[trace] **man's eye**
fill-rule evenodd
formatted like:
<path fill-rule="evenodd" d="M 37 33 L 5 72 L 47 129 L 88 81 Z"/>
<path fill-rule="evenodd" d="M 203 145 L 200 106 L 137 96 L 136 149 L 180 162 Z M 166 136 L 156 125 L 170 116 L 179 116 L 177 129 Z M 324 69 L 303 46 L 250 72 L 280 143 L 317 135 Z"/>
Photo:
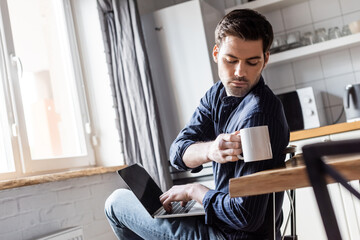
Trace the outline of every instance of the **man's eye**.
<path fill-rule="evenodd" d="M 237 60 L 226 59 L 224 60 L 228 63 L 231 63 L 232 64 L 237 62 Z"/>
<path fill-rule="evenodd" d="M 246 63 L 251 66 L 256 66 L 258 63 L 258 61 L 256 61 L 250 62 L 250 61 Z"/>

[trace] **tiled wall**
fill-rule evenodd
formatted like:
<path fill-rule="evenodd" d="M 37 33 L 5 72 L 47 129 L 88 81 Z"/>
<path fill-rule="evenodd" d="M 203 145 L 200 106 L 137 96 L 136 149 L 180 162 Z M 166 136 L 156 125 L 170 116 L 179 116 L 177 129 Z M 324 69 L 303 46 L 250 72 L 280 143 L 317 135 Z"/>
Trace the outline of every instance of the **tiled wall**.
<path fill-rule="evenodd" d="M 104 210 L 104 204 L 106 199 L 114 190 L 120 186 L 120 179 L 116 173 L 109 173 L 107 174 L 90 176 L 24 187 L 0 191 L 0 239 L 9 240 L 29 240 L 58 231 L 65 228 L 76 226 L 82 226 L 85 240 L 115 240 L 116 238 L 111 229 L 105 217 Z"/>
<path fill-rule="evenodd" d="M 282 93 L 287 91 L 310 86 L 313 87 L 318 108 L 319 114 L 324 117 L 321 121 L 322 125 L 334 123 L 339 117 L 343 108 L 343 97 L 345 86 L 352 83 L 360 83 L 360 45 L 333 52 L 328 52 L 312 57 L 275 66 L 270 66 L 264 71 L 264 75 L 269 86 L 273 89 L 275 93 Z M 271 12 L 265 14 L 274 27 L 275 36 L 296 31 L 300 31 L 301 34 L 323 27 L 326 29 L 337 26 L 341 29 L 344 25 L 356 20 L 360 20 L 360 0 L 310 0 L 302 3 Z M 339 122 L 346 122 L 345 114 L 341 114 Z"/>

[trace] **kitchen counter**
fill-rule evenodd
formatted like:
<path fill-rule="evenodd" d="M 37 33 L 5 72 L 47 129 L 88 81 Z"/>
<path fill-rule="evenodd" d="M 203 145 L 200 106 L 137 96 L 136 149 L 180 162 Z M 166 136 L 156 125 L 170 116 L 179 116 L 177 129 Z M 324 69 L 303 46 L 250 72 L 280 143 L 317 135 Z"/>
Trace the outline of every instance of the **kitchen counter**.
<path fill-rule="evenodd" d="M 317 128 L 303 130 L 291 132 L 290 135 L 290 141 L 296 141 L 311 138 L 323 136 L 327 135 L 340 133 L 349 131 L 358 130 L 360 129 L 360 121 L 355 121 L 357 122 L 342 123 L 330 125 L 325 126 Z"/>

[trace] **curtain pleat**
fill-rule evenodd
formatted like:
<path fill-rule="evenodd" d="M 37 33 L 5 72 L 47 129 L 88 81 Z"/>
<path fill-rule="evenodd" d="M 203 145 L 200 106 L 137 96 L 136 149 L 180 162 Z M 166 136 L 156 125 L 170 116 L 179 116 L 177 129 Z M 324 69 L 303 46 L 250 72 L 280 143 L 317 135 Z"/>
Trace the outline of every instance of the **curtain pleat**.
<path fill-rule="evenodd" d="M 137 7 L 136 0 L 98 0 L 98 5 L 108 63 L 110 79 L 116 117 L 115 121 L 119 132 L 120 143 L 123 148 L 125 160 L 128 165 L 135 163 L 141 163 L 163 190 L 167 190 L 172 184 L 162 131 L 151 77 L 148 59 L 146 53 L 144 39 Z"/>

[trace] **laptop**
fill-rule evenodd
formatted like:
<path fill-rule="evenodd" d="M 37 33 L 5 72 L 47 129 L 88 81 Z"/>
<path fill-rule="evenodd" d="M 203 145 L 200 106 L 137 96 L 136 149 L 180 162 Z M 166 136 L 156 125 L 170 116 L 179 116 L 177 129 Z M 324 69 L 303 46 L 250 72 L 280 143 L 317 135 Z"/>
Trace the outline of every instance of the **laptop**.
<path fill-rule="evenodd" d="M 164 209 L 159 198 L 163 193 L 159 187 L 147 172 L 140 164 L 134 164 L 123 169 L 117 171 L 118 173 L 130 189 L 153 218 L 170 218 L 179 217 L 196 216 L 205 215 L 205 212 L 203 206 L 195 201 L 196 200 L 189 201 L 185 207 L 181 206 L 180 202 L 172 202 L 172 213 L 167 213 Z"/>

